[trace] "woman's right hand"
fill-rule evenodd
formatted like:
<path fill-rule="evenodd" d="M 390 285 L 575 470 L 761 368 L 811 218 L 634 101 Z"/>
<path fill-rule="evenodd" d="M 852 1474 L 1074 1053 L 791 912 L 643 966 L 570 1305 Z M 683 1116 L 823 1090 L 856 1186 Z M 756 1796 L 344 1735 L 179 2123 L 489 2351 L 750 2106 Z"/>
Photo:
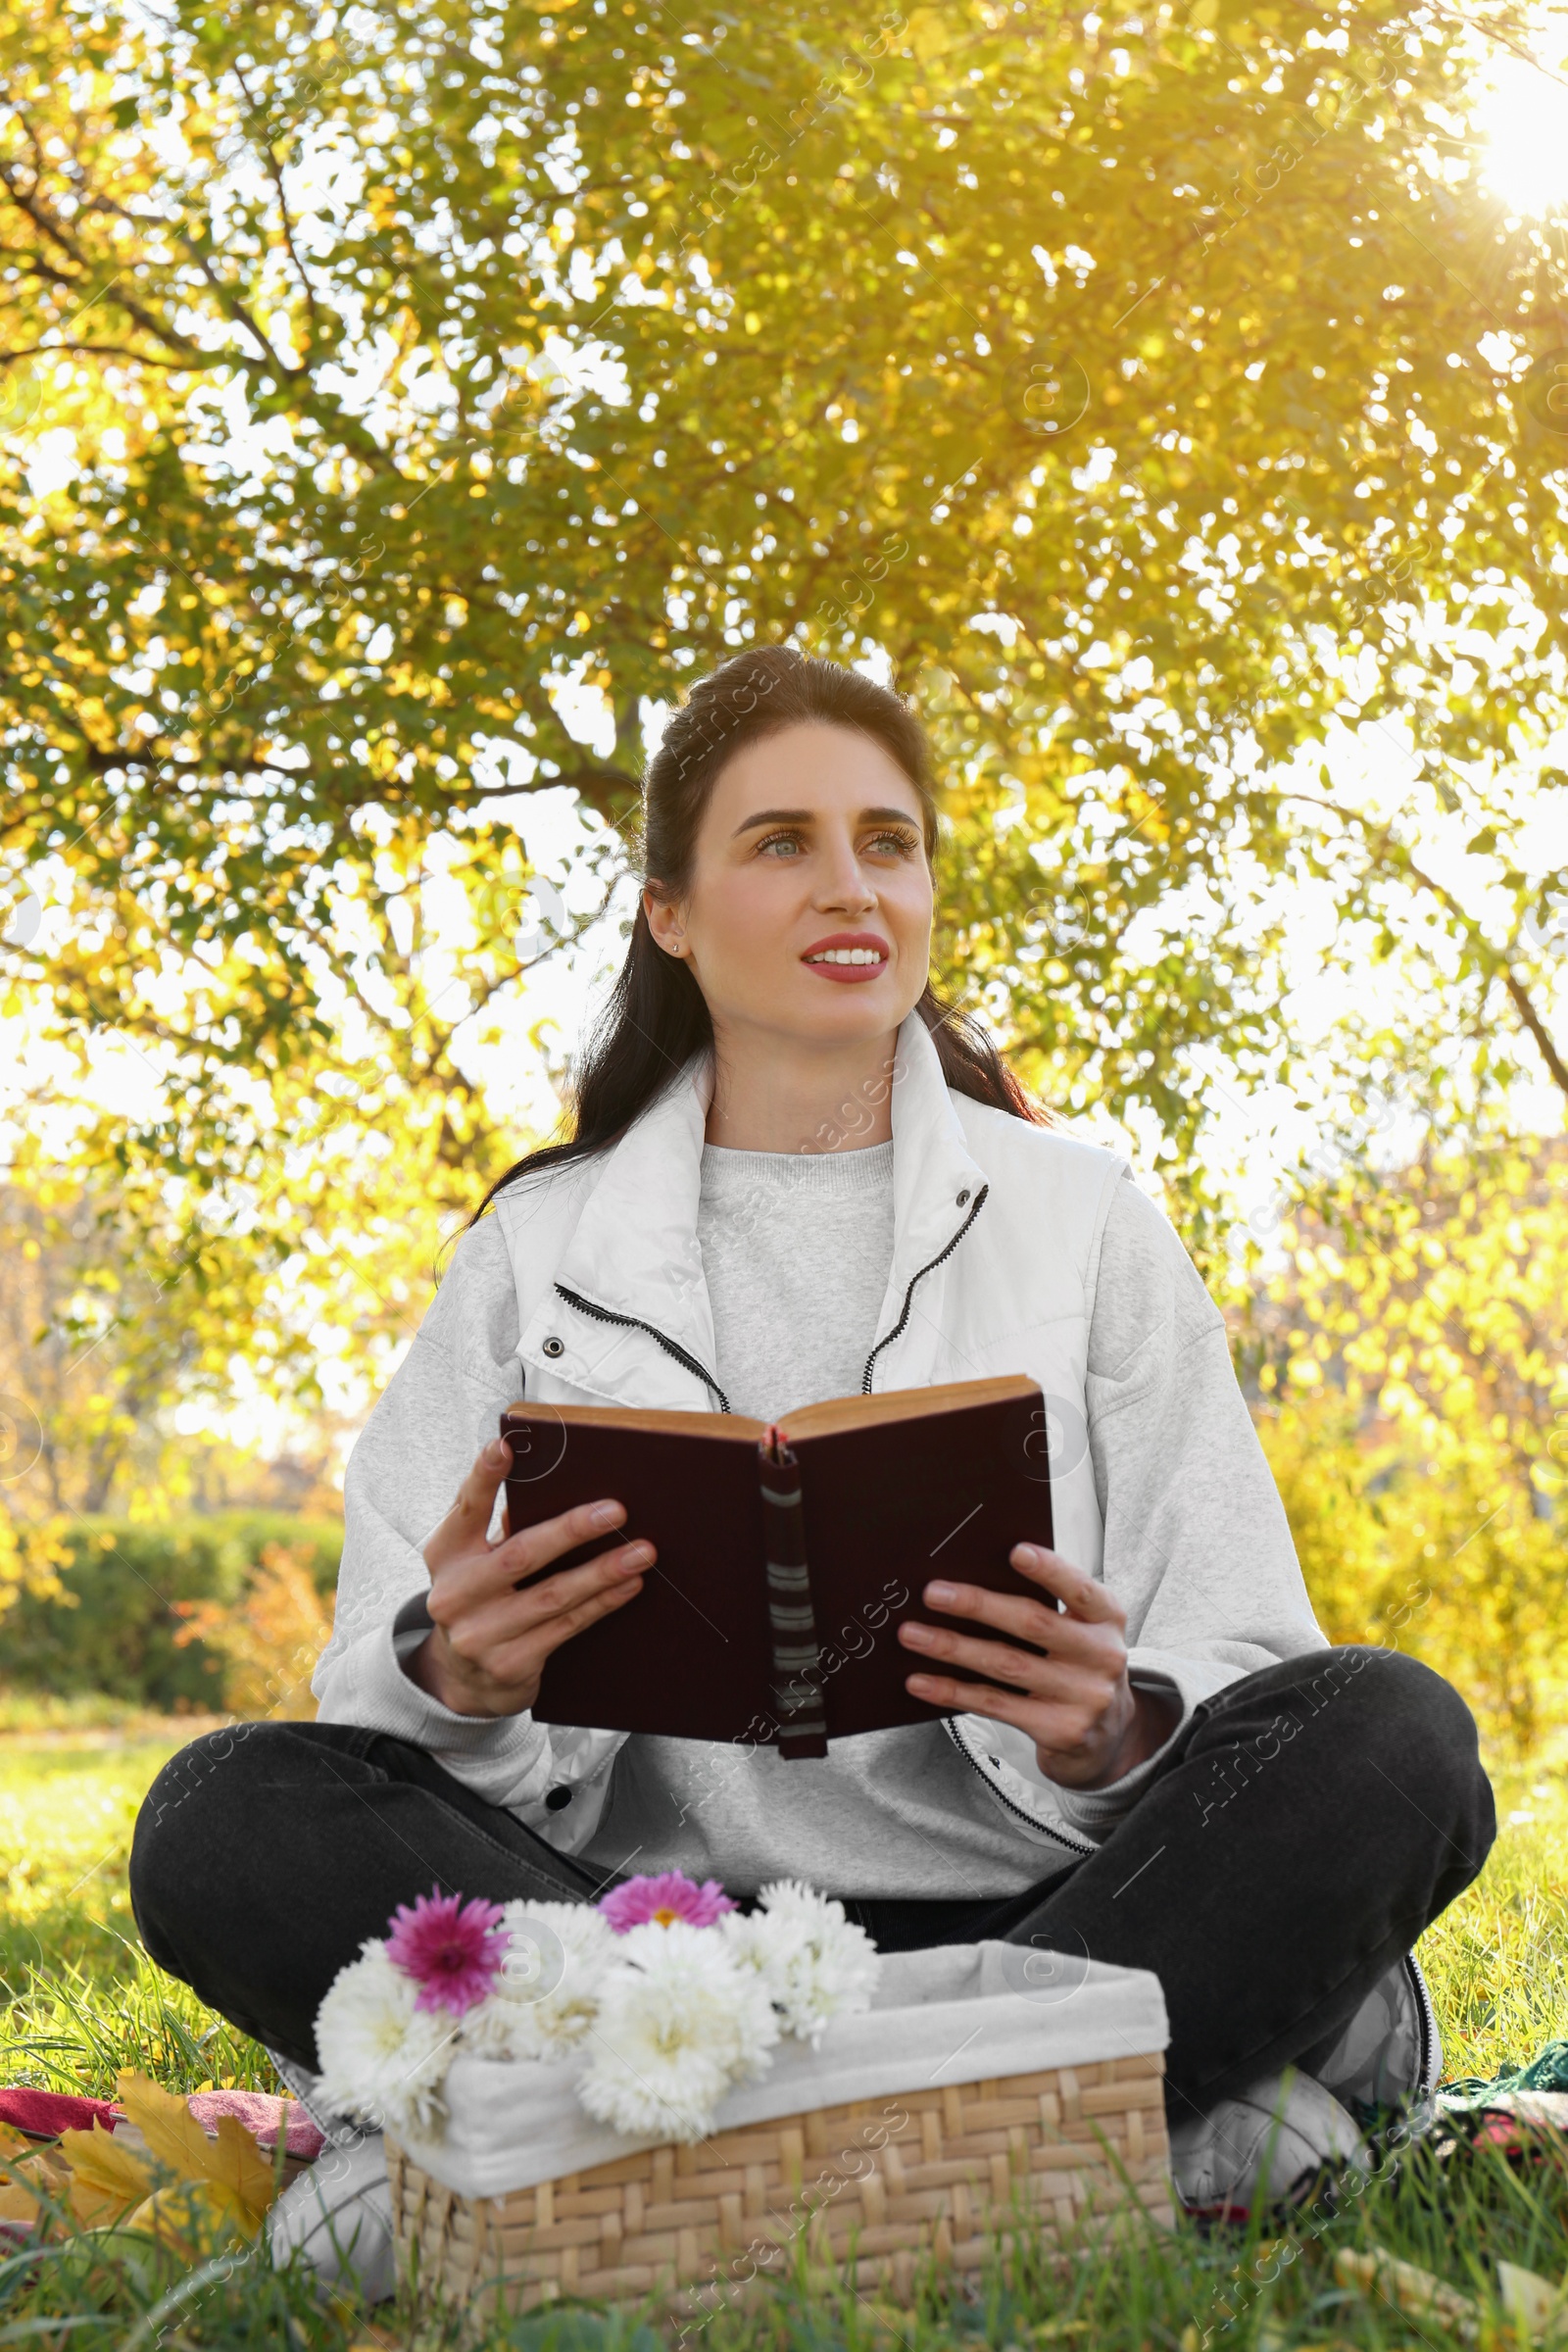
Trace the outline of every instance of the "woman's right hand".
<path fill-rule="evenodd" d="M 425 1544 L 423 1554 L 432 1581 L 427 1602 L 434 1629 L 405 1666 L 414 1681 L 455 1714 L 494 1718 L 519 1713 L 534 1704 L 545 1661 L 564 1642 L 636 1596 L 656 1553 L 652 1544 L 638 1541 L 610 1549 L 584 1564 L 516 1591 L 515 1584 L 580 1544 L 624 1523 L 622 1505 L 607 1498 L 506 1536 L 493 1545 L 487 1536 L 496 1496 L 511 1463 L 511 1447 L 498 1438 L 482 1449 L 452 1509 Z"/>

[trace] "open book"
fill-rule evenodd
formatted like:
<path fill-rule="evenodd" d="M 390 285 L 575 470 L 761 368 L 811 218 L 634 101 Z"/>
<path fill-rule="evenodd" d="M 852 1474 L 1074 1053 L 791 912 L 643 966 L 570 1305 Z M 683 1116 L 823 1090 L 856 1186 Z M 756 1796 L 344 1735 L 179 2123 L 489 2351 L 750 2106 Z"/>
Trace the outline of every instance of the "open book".
<path fill-rule="evenodd" d="M 501 1418 L 514 1457 L 506 1488 L 513 1531 L 604 1496 L 622 1501 L 626 1526 L 538 1572 L 552 1575 L 622 1540 L 648 1538 L 659 1553 L 638 1597 L 567 1642 L 548 1660 L 533 1714 L 546 1723 L 780 1746 L 783 1756 L 823 1756 L 828 1739 L 935 1719 L 940 1712 L 905 1690 L 908 1673 L 944 1670 L 902 1645 L 897 1629 L 906 1617 L 956 1624 L 922 1604 L 921 1590 L 934 1577 L 1043 1598 L 1007 1562 L 1014 1544 L 1053 1544 L 1046 1404 L 1035 1382 L 1014 1376 L 819 1402 L 771 1427 L 741 1416 L 519 1403 Z"/>

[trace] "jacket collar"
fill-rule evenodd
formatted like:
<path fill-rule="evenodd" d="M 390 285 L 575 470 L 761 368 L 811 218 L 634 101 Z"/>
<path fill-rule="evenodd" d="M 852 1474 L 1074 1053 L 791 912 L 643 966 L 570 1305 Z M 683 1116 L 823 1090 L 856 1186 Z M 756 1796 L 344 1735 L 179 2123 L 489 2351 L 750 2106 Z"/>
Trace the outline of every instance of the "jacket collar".
<path fill-rule="evenodd" d="M 900 1031 L 892 1096 L 895 1195 L 895 1242 L 888 1291 L 878 1329 L 879 1339 L 895 1320 L 908 1285 L 954 1239 L 986 1179 L 968 1147 L 930 1034 L 918 1014 L 910 1014 Z"/>
<path fill-rule="evenodd" d="M 612 1311 L 660 1330 L 711 1370 L 714 1354 L 712 1320 L 697 1235 L 702 1157 L 712 1080 L 710 1059 L 700 1056 L 679 1073 L 606 1156 L 602 1177 L 585 1203 L 556 1271 L 555 1283 Z"/>
<path fill-rule="evenodd" d="M 704 1056 L 683 1069 L 609 1153 L 556 1268 L 555 1283 L 523 1338 L 522 1352 L 529 1359 L 560 1318 L 563 1291 L 665 1337 L 711 1373 L 715 1356 L 712 1317 L 696 1232 L 706 1119 L 711 1093 L 711 1063 Z M 946 1250 L 971 1213 L 985 1176 L 970 1154 L 929 1033 L 916 1013 L 900 1030 L 891 1092 L 894 1152 L 895 1240 L 889 1281 L 877 1332 L 879 1341 L 899 1323 L 910 1283 Z M 702 1384 L 651 1341 L 630 1346 L 625 1326 L 605 1325 L 580 1335 L 596 1358 L 596 1382 L 624 1402 L 697 1402 Z"/>

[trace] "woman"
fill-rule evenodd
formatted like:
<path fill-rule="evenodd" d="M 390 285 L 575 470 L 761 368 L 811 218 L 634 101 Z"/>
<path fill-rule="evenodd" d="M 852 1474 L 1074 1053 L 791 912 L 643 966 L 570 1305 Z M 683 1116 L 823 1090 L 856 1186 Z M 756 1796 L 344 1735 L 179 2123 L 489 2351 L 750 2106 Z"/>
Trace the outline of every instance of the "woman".
<path fill-rule="evenodd" d="M 794 1874 L 840 1894 L 885 1949 L 988 1936 L 1156 1970 L 1171 2016 L 1168 2091 L 1177 2183 L 1191 2205 L 1248 2205 L 1361 2146 L 1348 2109 L 1418 2097 L 1436 2082 L 1436 2033 L 1407 1950 L 1485 1860 L 1495 1823 L 1469 1712 L 1443 1681 L 1397 1653 L 1328 1648 L 1312 1618 L 1284 1517 L 1236 1385 L 1222 1322 L 1171 1230 L 1117 1158 L 1044 1124 L 987 1042 L 928 986 L 936 813 L 925 740 L 902 700 L 857 673 L 774 648 L 743 654 L 692 690 L 647 777 L 647 885 L 616 994 L 580 1073 L 575 1141 L 533 1153 L 497 1186 L 351 1457 L 336 1630 L 317 1673 L 318 1722 L 259 1725 L 195 1743 L 157 1782 L 138 1825 L 131 1878 L 147 1949 L 307 2080 L 316 2008 L 337 1969 L 430 1883 L 497 1899 L 591 1898 L 618 1874 L 680 1867 L 743 1893 Z M 514 1397 L 777 1415 L 818 1397 L 1005 1373 L 1031 1374 L 1053 1400 L 1055 1552 L 1021 1544 L 1011 1556 L 1038 1603 L 930 1580 L 923 1599 L 950 1624 L 905 1626 L 910 1688 L 931 1721 L 836 1742 L 825 1761 L 535 1724 L 529 1712 L 546 1657 L 611 1610 L 635 1610 L 653 1555 L 616 1498 L 490 1540 L 506 1460 L 496 1417 Z M 587 1565 L 514 1587 L 593 1536 L 605 1546 Z"/>

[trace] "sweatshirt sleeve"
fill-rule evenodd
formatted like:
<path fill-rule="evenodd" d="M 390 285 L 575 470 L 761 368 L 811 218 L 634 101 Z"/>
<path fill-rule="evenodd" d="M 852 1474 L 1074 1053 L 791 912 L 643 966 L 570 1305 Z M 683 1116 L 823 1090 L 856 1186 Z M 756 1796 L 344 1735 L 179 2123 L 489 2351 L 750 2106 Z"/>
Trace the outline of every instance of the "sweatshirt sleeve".
<path fill-rule="evenodd" d="M 345 1479 L 345 1536 L 333 1633 L 313 1679 L 320 1721 L 372 1728 L 426 1750 L 474 1792 L 514 1812 L 564 1851 L 590 1838 L 608 1787 L 616 1738 L 602 1733 L 545 1730 L 527 1713 L 502 1719 L 461 1716 L 441 1705 L 405 1673 L 392 1629 L 401 1604 L 429 1588 L 422 1546 L 447 1511 L 481 1446 L 496 1434 L 500 1412 L 522 1394 L 515 1289 L 503 1234 L 492 1216 L 463 1236 L 425 1319 L 352 1450 Z M 583 1799 L 561 1812 L 545 1808 L 545 1796 L 564 1786 Z"/>
<path fill-rule="evenodd" d="M 1131 1681 L 1179 1701 L 1181 1724 L 1206 1698 L 1239 1678 L 1326 1644 L 1311 1610 L 1284 1511 L 1236 1378 L 1224 1322 L 1171 1226 L 1128 1174 L 1113 1195 L 1103 1233 L 1090 1322 L 1087 1381 L 1089 1443 L 1103 1526 L 1102 1581 L 1126 1608 Z M 1090 1835 L 1103 1834 L 1127 1811 L 1157 1762 L 1155 1757 L 1105 1790 L 1058 1790 L 1062 1814 Z"/>

